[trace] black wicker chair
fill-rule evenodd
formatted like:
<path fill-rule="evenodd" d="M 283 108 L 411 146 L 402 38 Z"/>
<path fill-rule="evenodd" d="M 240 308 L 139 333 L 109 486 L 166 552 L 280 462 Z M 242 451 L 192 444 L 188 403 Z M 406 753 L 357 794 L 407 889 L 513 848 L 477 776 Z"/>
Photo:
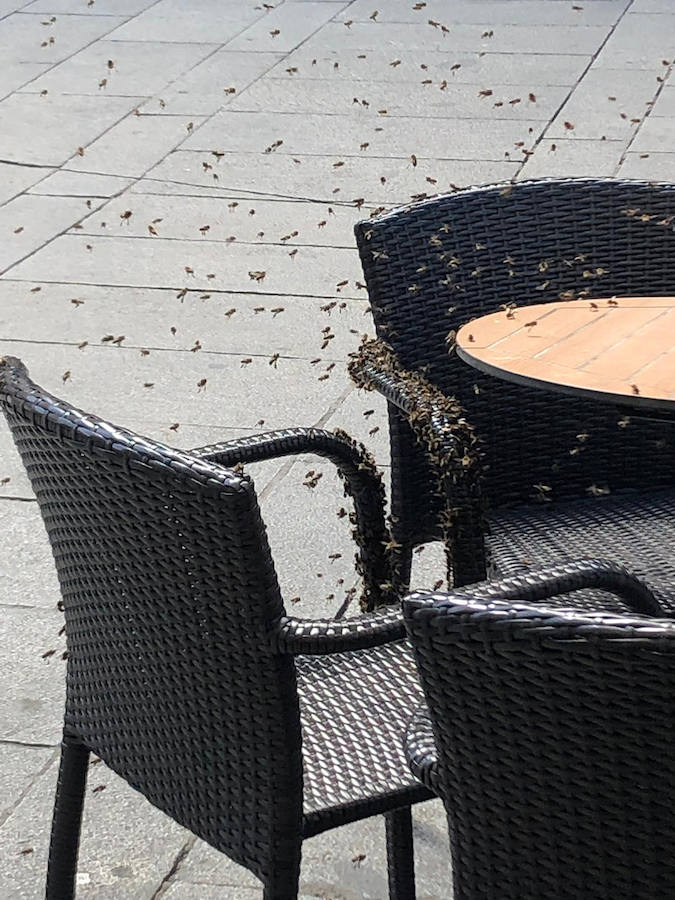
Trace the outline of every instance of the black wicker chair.
<path fill-rule="evenodd" d="M 265 898 L 287 900 L 297 894 L 302 839 L 379 812 L 386 815 L 390 894 L 399 900 L 415 897 L 410 805 L 432 796 L 409 773 L 402 750 L 408 716 L 422 698 L 400 611 L 383 609 L 354 619 L 309 621 L 286 616 L 252 482 L 225 465 L 297 452 L 318 452 L 337 463 L 354 497 L 369 604 L 379 602 L 384 528 L 381 485 L 369 459 L 345 435 L 298 429 L 188 452 L 174 450 L 80 412 L 36 387 L 18 359 L 0 361 L 0 401 L 35 491 L 52 546 L 60 580 L 68 650 L 65 722 L 47 881 L 48 900 L 73 897 L 88 758 L 91 751 L 160 809 L 261 878 Z"/>
<path fill-rule="evenodd" d="M 404 601 L 405 617 L 427 702 L 410 725 L 406 750 L 413 772 L 443 799 L 448 814 L 455 900 L 662 900 L 675 896 L 675 622 L 649 616 L 659 610 L 650 591 L 620 568 L 595 559 L 441 594 L 414 593 Z M 617 592 L 634 611 L 631 615 L 547 608 L 549 597 L 583 587 Z"/>
<path fill-rule="evenodd" d="M 411 548 L 428 540 L 446 539 L 452 585 L 459 585 L 584 555 L 612 555 L 645 577 L 670 613 L 675 605 L 675 425 L 632 418 L 605 404 L 519 386 L 481 374 L 452 353 L 453 335 L 463 323 L 509 304 L 523 306 L 571 297 L 674 294 L 675 288 L 675 186 L 610 180 L 566 179 L 480 187 L 430 199 L 357 224 L 356 235 L 379 340 L 366 343 L 349 367 L 358 385 L 381 392 L 388 400 L 391 449 L 393 535 L 400 548 L 398 579 L 404 587 L 409 581 Z"/>

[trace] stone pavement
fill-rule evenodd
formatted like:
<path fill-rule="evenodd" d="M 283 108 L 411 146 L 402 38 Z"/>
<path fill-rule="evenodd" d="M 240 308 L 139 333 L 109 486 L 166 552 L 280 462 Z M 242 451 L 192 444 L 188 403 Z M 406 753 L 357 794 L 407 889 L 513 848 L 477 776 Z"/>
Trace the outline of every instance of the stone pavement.
<path fill-rule="evenodd" d="M 386 423 L 378 398 L 358 395 L 345 374 L 344 359 L 371 325 L 351 229 L 354 222 L 378 209 L 458 185 L 550 175 L 596 175 L 671 180 L 675 161 L 675 86 L 670 82 L 675 44 L 675 0 L 427 0 L 332 0 L 76 0 L 0 0 L 0 352 L 23 357 L 37 381 L 86 409 L 156 438 L 188 447 L 275 427 L 306 425 L 346 428 L 367 443 L 387 470 Z M 31 490 L 3 424 L 0 443 L 0 899 L 41 897 L 61 718 L 64 667 L 55 575 Z M 77 891 L 81 898 L 259 898 L 257 881 L 167 819 L 100 765 L 91 769 Z M 327 557 L 348 538 L 334 512 L 343 500 L 330 471 L 313 492 L 302 485 L 310 459 L 264 464 L 253 469 L 284 593 L 304 598 L 297 608 L 309 615 L 336 607 L 356 579 L 349 567 Z M 382 824 L 374 819 L 309 840 L 303 857 L 302 895 L 314 898 L 385 898 Z M 419 898 L 449 898 L 445 819 L 437 803 L 416 811 Z M 430 548 L 418 583 L 434 582 L 438 569 Z"/>

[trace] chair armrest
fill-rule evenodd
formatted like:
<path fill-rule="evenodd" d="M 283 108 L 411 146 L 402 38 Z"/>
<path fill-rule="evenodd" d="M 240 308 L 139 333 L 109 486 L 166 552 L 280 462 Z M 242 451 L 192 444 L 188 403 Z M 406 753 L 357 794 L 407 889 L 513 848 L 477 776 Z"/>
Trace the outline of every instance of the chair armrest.
<path fill-rule="evenodd" d="M 451 592 L 428 594 L 416 591 L 404 600 L 404 612 L 406 623 L 420 610 L 435 606 L 441 601 L 446 601 L 450 606 L 455 599 L 464 603 L 473 601 L 484 606 L 492 602 L 541 604 L 549 598 L 586 588 L 596 588 L 617 594 L 639 615 L 668 618 L 667 614 L 646 585 L 622 566 L 603 559 L 582 559 L 535 570 L 494 581 L 474 585 Z"/>
<path fill-rule="evenodd" d="M 390 558 L 386 548 L 390 540 L 384 518 L 385 494 L 381 476 L 372 457 L 363 445 L 353 440 L 342 430 L 331 432 L 313 428 L 295 428 L 269 432 L 191 450 L 193 456 L 229 467 L 236 465 L 303 453 L 312 453 L 328 459 L 336 466 L 344 484 L 345 493 L 353 498 L 355 512 L 349 519 L 354 527 L 353 534 L 358 550 L 355 558 L 357 571 L 363 579 L 363 591 L 361 605 L 364 611 L 372 610 L 384 603 L 390 603 L 398 598 L 393 594 Z"/>
<path fill-rule="evenodd" d="M 366 649 L 405 639 L 406 635 L 401 609 L 383 608 L 372 613 L 350 619 L 303 619 L 291 617 L 282 617 L 279 622 L 278 629 L 274 637 L 274 645 L 276 650 L 284 653 L 310 655 L 322 655 Z"/>
<path fill-rule="evenodd" d="M 412 774 L 426 787 L 434 793 L 438 793 L 436 788 L 438 777 L 438 756 L 433 733 L 431 718 L 426 705 L 421 705 L 414 714 L 408 726 L 404 740 L 404 752 Z"/>
<path fill-rule="evenodd" d="M 441 526 L 455 584 L 465 584 L 486 579 L 486 568 L 484 536 L 487 528 L 481 482 L 482 473 L 478 439 L 461 406 L 455 398 L 447 396 L 420 373 L 407 370 L 400 365 L 392 348 L 378 339 L 364 340 L 357 353 L 353 355 L 348 367 L 353 381 L 362 389 L 378 391 L 404 415 L 418 443 L 424 448 L 429 463 L 437 481 L 439 494 L 446 499 L 441 519 Z"/>

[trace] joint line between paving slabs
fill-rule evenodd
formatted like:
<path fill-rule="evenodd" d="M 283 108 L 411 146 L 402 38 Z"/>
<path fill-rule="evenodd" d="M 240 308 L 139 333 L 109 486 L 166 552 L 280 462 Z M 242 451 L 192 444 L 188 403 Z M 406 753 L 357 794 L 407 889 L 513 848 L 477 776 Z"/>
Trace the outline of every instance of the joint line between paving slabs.
<path fill-rule="evenodd" d="M 172 880 L 190 851 L 194 846 L 197 840 L 197 836 L 191 836 L 178 852 L 170 869 L 163 879 L 158 887 L 151 895 L 150 900 L 158 900 L 166 891 L 169 887 Z"/>
<path fill-rule="evenodd" d="M 645 122 L 652 113 L 657 100 L 668 81 L 675 65 L 675 61 L 671 61 L 670 66 L 664 68 L 665 74 L 663 80 L 659 83 L 655 93 L 651 101 L 651 105 L 647 107 L 647 111 L 638 124 L 627 144 L 615 169 L 614 176 L 618 175 L 621 167 L 625 161 L 630 150 Z"/>
<path fill-rule="evenodd" d="M 277 472 L 258 494 L 259 503 L 262 503 L 269 495 L 288 474 L 300 456 L 296 455 L 288 458 L 282 465 Z M 354 389 L 352 387 L 348 387 L 330 404 L 325 412 L 309 427 L 318 429 L 323 428 L 325 424 L 337 411 Z M 310 450 L 302 455 L 312 455 Z"/>
<path fill-rule="evenodd" d="M 524 158 L 512 180 L 513 181 L 518 179 L 524 167 L 538 147 L 542 144 L 550 127 L 562 110 L 565 105 L 579 87 L 583 84 L 583 80 L 615 31 L 618 26 L 626 15 L 634 0 L 630 0 L 630 2 L 626 7 L 619 15 L 617 19 L 611 26 L 606 35 L 592 55 L 588 63 L 575 84 L 570 87 L 570 89 L 552 115 L 539 136 L 535 141 L 532 147 L 532 152 Z"/>
<path fill-rule="evenodd" d="M 55 281 L 44 279 L 6 278 L 0 276 L 0 281 L 9 281 L 28 284 L 55 285 L 64 285 L 80 287 L 90 287 L 123 288 L 131 290 L 160 290 L 176 292 L 184 290 L 184 285 L 177 286 L 137 285 L 97 282 Z M 287 291 L 281 292 L 263 292 L 228 289 L 205 288 L 188 288 L 188 294 L 200 294 L 205 293 L 255 297 L 284 298 L 291 297 L 305 299 L 336 300 L 336 294 L 307 294 Z M 363 301 L 368 298 L 344 294 L 339 294 L 339 298 L 346 300 Z"/>
<path fill-rule="evenodd" d="M 20 93 L 25 87 L 63 63 L 67 62 L 83 50 L 87 49 L 123 25 L 125 25 L 140 13 L 137 13 L 127 18 L 123 17 L 115 17 L 125 19 L 122 23 L 118 22 L 106 32 L 98 36 L 88 43 L 76 49 L 70 54 L 54 63 L 46 69 L 26 81 L 20 87 L 15 89 L 3 97 L 0 97 L 0 102 L 15 93 Z M 15 10 L 15 13 L 24 15 L 28 14 L 37 16 L 40 15 L 48 15 L 48 13 L 26 13 L 26 7 L 22 7 L 21 10 Z M 153 6 L 162 1 L 156 0 L 152 5 Z M 105 16 L 96 16 L 97 19 L 101 19 Z M 66 13 L 61 15 L 65 16 L 70 15 Z"/>
<path fill-rule="evenodd" d="M 68 225 L 47 239 L 37 247 L 18 259 L 14 260 L 11 264 L 4 269 L 0 270 L 0 279 L 13 268 L 43 249 L 49 244 L 56 239 L 67 234 L 71 228 L 80 223 L 87 218 L 93 213 L 98 211 L 107 203 L 107 198 L 103 198 L 94 208 L 87 208 L 84 214 L 74 222 Z M 31 196 L 45 196 L 43 195 L 28 195 L 25 190 L 22 195 Z"/>
<path fill-rule="evenodd" d="M 7 809 L 4 814 L 0 814 L 0 826 L 2 826 L 17 809 L 30 792 L 36 783 L 48 770 L 59 757 L 60 749 L 54 746 L 54 751 L 45 763 L 34 775 L 30 780 L 28 785 L 20 793 L 16 799 Z M 35 748 L 44 747 L 49 748 L 55 745 L 28 744 L 24 744 L 20 742 L 8 741 L 0 741 L 0 744 L 9 744 Z"/>
<path fill-rule="evenodd" d="M 146 177 L 147 173 L 169 156 L 173 152 L 191 135 L 186 135 L 179 143 L 158 159 L 153 161 L 142 173 L 140 176 L 112 176 L 126 178 L 130 180 L 131 184 L 127 185 L 118 192 L 105 199 L 107 201 L 117 198 L 130 191 L 137 182 Z M 46 74 L 60 64 L 69 60 L 82 51 L 102 40 L 107 35 L 112 33 L 121 26 L 119 22 L 115 27 L 99 36 L 88 44 L 79 48 L 71 54 L 26 82 L 21 86 L 24 88 L 29 85 L 39 77 Z M 52 166 L 47 174 L 29 189 L 36 187 L 57 171 L 74 172 L 77 174 L 96 174 L 110 176 L 110 173 L 88 173 L 77 170 L 67 169 L 68 160 L 60 166 Z M 50 238 L 30 253 L 13 263 L 6 269 L 0 273 L 0 277 L 4 276 L 12 267 L 27 259 L 48 245 L 51 241 L 65 233 L 69 229 L 65 229 Z M 123 115 L 118 119 L 110 124 L 110 126 L 98 134 L 85 146 L 89 146 L 101 138 L 122 122 L 135 114 L 135 110 L 131 110 Z M 226 44 L 221 43 L 214 46 L 212 52 L 189 68 L 178 77 L 182 77 L 187 74 L 203 62 L 225 47 Z M 128 17 L 121 25 L 127 24 L 143 12 L 145 12 L 158 4 L 162 0 L 156 0 L 151 5 L 132 16 Z M 197 126 L 197 130 L 208 121 L 218 113 L 213 113 Z M 91 213 L 95 212 L 106 204 L 105 202 L 100 204 L 93 210 L 88 210 L 85 218 Z M 28 193 L 28 188 L 16 195 L 11 200 Z M 167 82 L 167 86 L 173 84 L 177 79 Z M 144 101 L 149 98 L 140 98 Z"/>

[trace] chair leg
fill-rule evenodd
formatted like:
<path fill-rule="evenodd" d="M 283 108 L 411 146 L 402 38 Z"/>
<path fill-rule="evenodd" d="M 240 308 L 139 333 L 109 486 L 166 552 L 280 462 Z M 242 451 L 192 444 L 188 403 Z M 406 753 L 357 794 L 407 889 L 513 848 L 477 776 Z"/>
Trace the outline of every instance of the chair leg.
<path fill-rule="evenodd" d="M 47 875 L 46 900 L 72 900 L 75 896 L 75 885 L 82 813 L 87 776 L 89 752 L 83 745 L 68 737 L 64 736 L 61 748 L 61 759 L 55 799 Z"/>
<path fill-rule="evenodd" d="M 385 813 L 388 872 L 389 890 L 389 900 L 415 900 L 414 858 L 411 808 L 408 806 Z"/>

